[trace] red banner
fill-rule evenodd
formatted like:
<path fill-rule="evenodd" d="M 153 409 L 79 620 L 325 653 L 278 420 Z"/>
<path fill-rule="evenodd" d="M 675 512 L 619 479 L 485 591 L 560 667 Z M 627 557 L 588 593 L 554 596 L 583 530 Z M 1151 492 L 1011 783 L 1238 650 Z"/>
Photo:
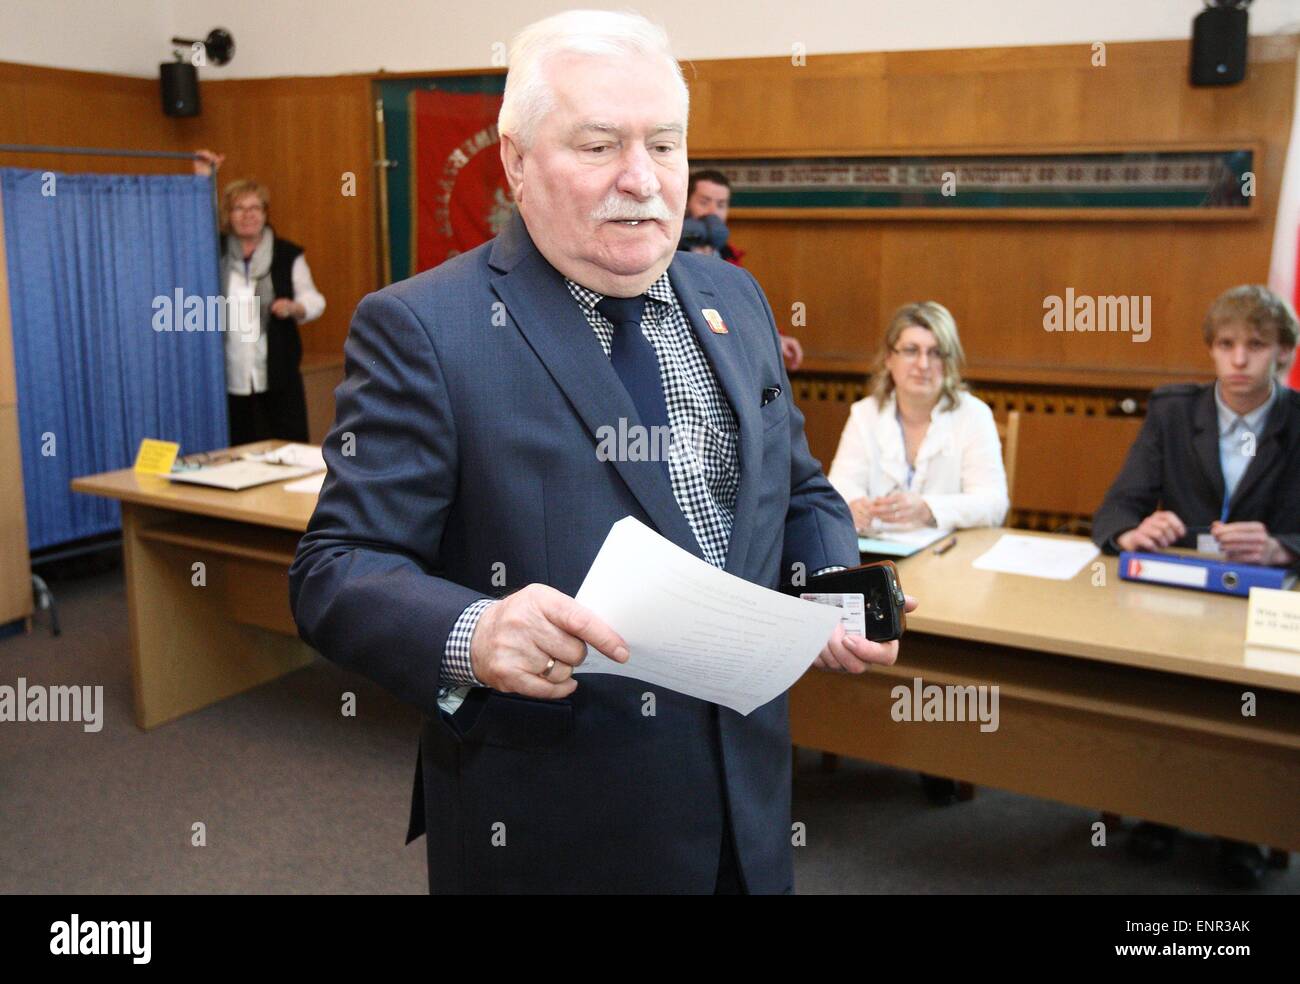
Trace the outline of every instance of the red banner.
<path fill-rule="evenodd" d="M 509 220 L 514 208 L 501 161 L 496 121 L 502 100 L 500 95 L 451 93 L 435 90 L 416 90 L 409 95 L 412 173 L 412 253 L 415 272 L 425 270 L 493 238 Z"/>

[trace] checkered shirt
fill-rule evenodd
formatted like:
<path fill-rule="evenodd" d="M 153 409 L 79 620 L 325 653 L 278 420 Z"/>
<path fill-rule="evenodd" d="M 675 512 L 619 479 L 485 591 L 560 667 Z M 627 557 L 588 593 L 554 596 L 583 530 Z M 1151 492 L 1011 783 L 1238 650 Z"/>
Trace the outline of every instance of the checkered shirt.
<path fill-rule="evenodd" d="M 723 568 L 733 523 L 739 479 L 738 424 L 665 272 L 649 287 L 640 329 L 657 353 L 672 438 L 668 464 L 673 494 L 708 563 Z M 471 672 L 470 643 L 477 620 L 493 599 L 482 599 L 471 604 L 458 619 L 448 637 L 441 674 L 444 682 L 471 686 L 482 685 Z M 566 284 L 606 354 L 610 355 L 615 327 L 595 307 L 605 296 L 567 279 Z"/>

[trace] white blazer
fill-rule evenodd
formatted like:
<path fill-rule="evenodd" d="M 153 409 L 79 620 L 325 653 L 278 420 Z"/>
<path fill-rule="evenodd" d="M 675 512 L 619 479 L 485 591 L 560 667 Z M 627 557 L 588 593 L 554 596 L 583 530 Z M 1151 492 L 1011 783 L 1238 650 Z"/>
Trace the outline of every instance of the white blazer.
<path fill-rule="evenodd" d="M 921 494 L 941 528 L 960 528 L 1001 525 L 1010 507 L 1000 441 L 991 409 L 972 394 L 960 391 L 956 408 L 944 410 L 947 401 L 941 397 L 932 413 L 930 425 L 916 455 L 911 490 Z M 908 488 L 908 469 L 902 432 L 896 414 L 896 400 L 892 394 L 881 408 L 873 396 L 853 404 L 827 478 L 848 503 L 862 497 L 873 498 Z"/>

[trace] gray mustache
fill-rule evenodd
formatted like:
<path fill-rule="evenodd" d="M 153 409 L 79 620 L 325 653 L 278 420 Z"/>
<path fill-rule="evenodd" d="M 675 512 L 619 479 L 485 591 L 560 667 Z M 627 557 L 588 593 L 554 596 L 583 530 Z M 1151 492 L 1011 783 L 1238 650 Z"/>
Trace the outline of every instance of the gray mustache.
<path fill-rule="evenodd" d="M 593 216 L 596 221 L 641 221 L 652 220 L 667 221 L 671 217 L 665 204 L 661 200 L 652 204 L 641 206 L 640 211 L 632 211 L 625 208 L 605 206 L 597 209 Z"/>

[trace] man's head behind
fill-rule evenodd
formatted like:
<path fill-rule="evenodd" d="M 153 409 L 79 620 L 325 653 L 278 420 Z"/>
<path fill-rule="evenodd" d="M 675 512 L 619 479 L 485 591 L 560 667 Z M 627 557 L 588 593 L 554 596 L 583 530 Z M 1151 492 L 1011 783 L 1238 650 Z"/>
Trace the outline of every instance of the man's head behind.
<path fill-rule="evenodd" d="M 1247 399 L 1266 396 L 1272 379 L 1289 365 L 1297 344 L 1297 318 L 1285 300 L 1263 286 L 1243 285 L 1224 292 L 1212 304 L 1203 323 L 1203 335 L 1214 363 L 1221 391 L 1226 395 Z"/>
<path fill-rule="evenodd" d="M 701 218 L 707 215 L 716 215 L 721 223 L 726 223 L 729 209 L 731 189 L 730 182 L 723 172 L 709 169 L 694 172 L 690 177 L 687 192 L 687 215 L 691 218 Z"/>
<path fill-rule="evenodd" d="M 504 166 L 514 195 L 534 242 L 549 262 L 567 276 L 598 291 L 624 296 L 641 292 L 669 266 L 680 238 L 687 179 L 686 131 L 690 97 L 664 31 L 638 15 L 580 10 L 555 15 L 526 27 L 512 42 L 505 94 L 498 121 Z"/>

